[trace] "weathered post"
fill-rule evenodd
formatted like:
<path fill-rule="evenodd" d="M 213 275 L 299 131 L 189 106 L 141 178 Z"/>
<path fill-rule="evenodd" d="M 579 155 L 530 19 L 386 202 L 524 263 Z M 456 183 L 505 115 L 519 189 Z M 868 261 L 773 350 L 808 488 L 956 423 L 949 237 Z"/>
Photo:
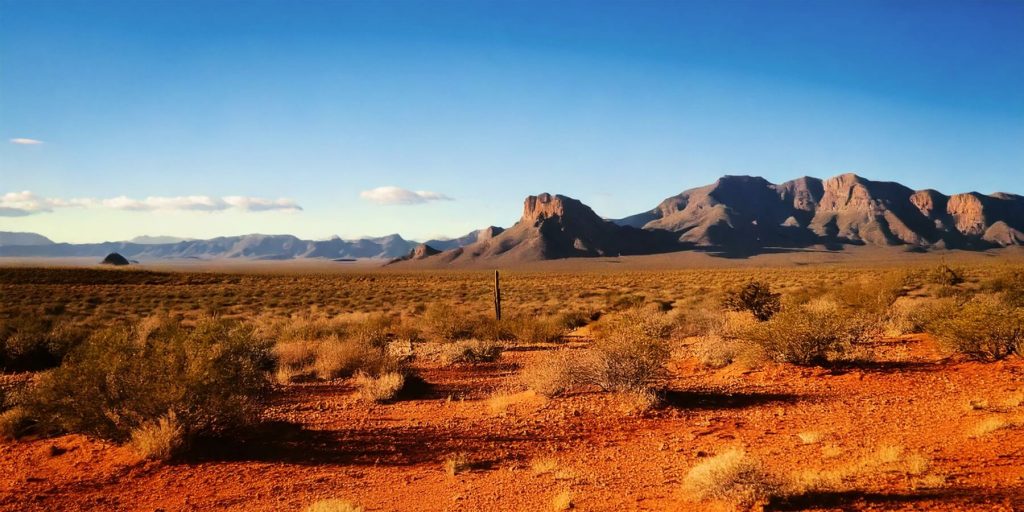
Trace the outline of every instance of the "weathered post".
<path fill-rule="evenodd" d="M 494 303 L 496 319 L 499 321 L 501 320 L 501 296 L 499 275 L 499 271 L 495 269 L 494 276 Z"/>

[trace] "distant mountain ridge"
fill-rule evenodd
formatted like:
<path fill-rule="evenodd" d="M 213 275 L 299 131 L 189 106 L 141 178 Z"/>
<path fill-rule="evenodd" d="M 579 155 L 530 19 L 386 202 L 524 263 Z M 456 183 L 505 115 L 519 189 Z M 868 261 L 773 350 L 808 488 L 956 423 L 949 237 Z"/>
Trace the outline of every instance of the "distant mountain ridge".
<path fill-rule="evenodd" d="M 371 258 L 401 261 L 409 265 L 456 265 L 486 262 L 509 263 L 564 258 L 651 254 L 689 249 L 716 250 L 748 255 L 765 249 L 819 247 L 836 250 L 846 245 L 903 246 L 915 250 L 948 249 L 982 250 L 1024 244 L 1024 196 L 999 192 L 986 195 L 975 192 L 946 195 L 931 189 L 915 190 L 898 183 L 870 180 L 849 172 L 826 179 L 803 177 L 778 184 L 753 176 L 724 176 L 712 184 L 683 191 L 662 201 L 654 208 L 619 220 L 602 219 L 590 207 L 571 197 L 546 193 L 526 197 L 519 222 L 507 229 L 491 226 L 451 240 L 430 240 L 422 244 L 395 235 L 355 240 L 303 240 L 290 235 L 249 235 L 167 243 L 108 242 L 92 244 L 55 243 L 38 234 L 0 232 L 0 256 L 101 257 L 114 251 L 134 260 L 170 258 L 327 259 Z"/>
<path fill-rule="evenodd" d="M 973 192 L 948 196 L 930 189 L 916 191 L 898 183 L 868 180 L 850 172 L 823 180 L 806 176 L 777 185 L 757 176 L 724 176 L 711 185 L 688 190 L 666 199 L 653 209 L 614 222 L 650 230 L 667 230 L 678 234 L 680 241 L 696 245 L 752 250 L 767 247 L 800 247 L 817 244 L 840 246 L 845 244 L 887 246 L 906 245 L 919 248 L 982 249 L 1021 244 L 1024 240 L 1024 196 L 1004 193 L 985 195 Z"/>

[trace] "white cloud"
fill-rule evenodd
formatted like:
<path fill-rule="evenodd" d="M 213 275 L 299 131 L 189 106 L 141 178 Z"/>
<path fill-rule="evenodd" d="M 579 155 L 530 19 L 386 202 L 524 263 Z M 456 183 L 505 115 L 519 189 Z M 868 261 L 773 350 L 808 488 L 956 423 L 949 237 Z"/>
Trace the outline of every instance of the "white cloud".
<path fill-rule="evenodd" d="M 43 141 L 29 138 L 12 138 L 8 140 L 10 143 L 18 145 L 38 145 L 43 144 Z"/>
<path fill-rule="evenodd" d="M 453 199 L 441 193 L 426 191 L 414 191 L 394 186 L 385 186 L 359 192 L 361 198 L 380 204 L 391 205 L 403 205 L 420 204 L 432 201 L 449 201 Z"/>
<path fill-rule="evenodd" d="M 49 212 L 59 208 L 100 208 L 130 211 L 180 211 L 213 212 L 232 210 L 247 212 L 275 211 L 292 212 L 302 211 L 301 207 L 290 199 L 269 199 L 256 197 L 234 196 L 219 197 L 205 196 L 180 196 L 170 197 L 152 196 L 141 199 L 135 199 L 125 196 L 109 198 L 74 198 L 70 199 L 52 198 L 42 198 L 29 191 L 6 193 L 0 197 L 0 217 L 14 217 Z"/>

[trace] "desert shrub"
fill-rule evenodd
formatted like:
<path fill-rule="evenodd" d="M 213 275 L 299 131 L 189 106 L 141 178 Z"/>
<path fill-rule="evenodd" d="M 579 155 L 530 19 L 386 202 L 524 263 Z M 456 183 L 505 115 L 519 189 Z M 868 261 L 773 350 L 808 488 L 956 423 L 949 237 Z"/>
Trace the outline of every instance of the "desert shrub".
<path fill-rule="evenodd" d="M 826 299 L 818 299 L 807 304 L 785 308 L 769 320 L 753 327 L 747 334 L 748 339 L 762 349 L 767 357 L 778 362 L 787 362 L 800 365 L 822 364 L 842 358 L 849 350 L 855 342 L 861 341 L 867 329 L 860 318 L 852 317 L 835 303 Z"/>
<path fill-rule="evenodd" d="M 271 350 L 276 362 L 275 380 L 284 385 L 297 377 L 307 375 L 313 372 L 314 365 L 316 361 L 318 342 L 303 340 L 277 342 Z"/>
<path fill-rule="evenodd" d="M 942 286 L 955 286 L 961 284 L 964 280 L 961 272 L 945 264 L 940 264 L 926 272 L 924 276 L 925 280 L 930 283 Z"/>
<path fill-rule="evenodd" d="M 767 283 L 759 281 L 751 281 L 742 287 L 728 292 L 723 300 L 723 307 L 728 310 L 735 311 L 750 311 L 759 321 L 766 321 L 781 309 L 781 294 L 773 293 Z"/>
<path fill-rule="evenodd" d="M 42 376 L 36 386 L 26 394 L 23 405 L 29 416 L 50 432 L 69 431 L 119 441 L 127 441 L 134 430 L 173 412 L 185 429 L 185 438 L 218 434 L 249 423 L 257 417 L 269 385 L 266 373 L 270 366 L 269 345 L 255 338 L 252 329 L 236 322 L 206 317 L 190 328 L 168 319 L 153 329 L 113 328 L 98 332 L 72 351 L 58 368 Z"/>
<path fill-rule="evenodd" d="M 1024 308 L 1016 306 L 1000 295 L 981 294 L 956 307 L 949 307 L 944 314 L 934 319 L 927 328 L 939 341 L 947 349 L 964 354 L 973 359 L 991 361 L 1003 359 L 1013 354 L 1021 355 L 1024 350 Z"/>
<path fill-rule="evenodd" d="M 425 310 L 422 317 L 422 324 L 429 335 L 438 340 L 447 341 L 470 338 L 474 333 L 474 323 L 472 318 L 464 312 L 448 304 L 442 303 L 432 303 Z"/>
<path fill-rule="evenodd" d="M 557 319 L 557 323 L 561 325 L 564 330 L 573 330 L 584 326 L 596 319 L 595 314 L 577 310 L 561 313 Z"/>
<path fill-rule="evenodd" d="M 7 439 L 11 440 L 20 438 L 31 431 L 35 423 L 23 407 L 14 407 L 0 412 L 0 439 Z"/>
<path fill-rule="evenodd" d="M 439 354 L 439 358 L 443 364 L 471 363 L 494 362 L 501 356 L 503 349 L 502 345 L 498 342 L 491 340 L 462 340 L 443 344 L 440 349 Z"/>
<path fill-rule="evenodd" d="M 566 392 L 581 382 L 580 369 L 577 360 L 580 352 L 564 349 L 541 354 L 539 358 L 530 364 L 526 365 L 520 375 L 520 380 L 525 387 L 547 397 L 557 396 Z"/>
<path fill-rule="evenodd" d="M 386 346 L 390 339 L 392 329 L 394 325 L 394 320 L 390 317 L 383 314 L 370 314 L 349 324 L 347 331 L 347 338 L 357 343 L 370 345 L 380 347 Z"/>
<path fill-rule="evenodd" d="M 152 422 L 146 422 L 131 431 L 130 444 L 141 457 L 148 459 L 165 461 L 171 459 L 182 451 L 185 446 L 185 430 L 177 418 L 174 412 L 170 412 Z"/>
<path fill-rule="evenodd" d="M 32 371 L 55 367 L 71 349 L 81 343 L 87 336 L 85 329 L 67 322 L 54 322 L 48 318 L 29 315 L 12 320 L 0 322 L 0 368 L 15 371 Z"/>
<path fill-rule="evenodd" d="M 674 318 L 665 314 L 652 305 L 647 307 L 633 308 L 614 314 L 604 316 L 592 326 L 593 335 L 598 340 L 615 338 L 620 339 L 626 338 L 633 339 L 664 339 L 670 337 L 675 330 Z"/>
<path fill-rule="evenodd" d="M 507 326 L 509 332 L 514 340 L 526 343 L 547 343 L 559 341 L 565 333 L 566 329 L 558 317 L 526 315 L 519 315 L 503 321 Z"/>
<path fill-rule="evenodd" d="M 758 320 L 749 311 L 727 311 L 713 316 L 704 317 L 705 323 L 698 332 L 702 331 L 690 347 L 692 353 L 703 366 L 710 368 L 721 368 L 736 362 L 742 362 L 752 367 L 760 366 L 763 353 L 758 346 L 749 342 L 746 336 L 758 324 Z"/>
<path fill-rule="evenodd" d="M 578 362 L 581 366 L 579 372 L 586 383 L 596 385 L 606 391 L 634 392 L 647 388 L 651 381 L 659 377 L 663 371 L 671 352 L 666 340 L 650 337 L 645 338 L 617 337 L 613 336 L 598 340 L 594 344 Z"/>
<path fill-rule="evenodd" d="M 725 501 L 749 508 L 756 503 L 765 501 L 781 493 L 782 484 L 763 469 L 759 461 L 750 457 L 741 449 L 730 449 L 695 465 L 684 478 L 683 487 L 685 494 L 696 501 Z"/>
<path fill-rule="evenodd" d="M 982 288 L 986 291 L 993 293 L 999 293 L 1003 294 L 1004 301 L 1018 307 L 1024 307 L 1024 271 L 1018 270 L 1005 272 L 992 278 L 983 284 Z"/>
<path fill-rule="evenodd" d="M 366 341 L 339 338 L 334 336 L 320 341 L 316 346 L 315 355 L 313 363 L 313 372 L 318 378 L 326 380 L 342 377 L 348 377 L 360 372 L 372 375 L 379 375 L 392 371 L 397 371 L 402 364 L 401 359 L 389 352 L 387 347 L 376 346 Z"/>
<path fill-rule="evenodd" d="M 357 397 L 363 401 L 377 403 L 383 403 L 392 400 L 404 389 L 406 382 L 406 376 L 402 373 L 395 371 L 380 374 L 376 376 L 360 372 L 355 377 L 355 383 L 357 390 Z"/>

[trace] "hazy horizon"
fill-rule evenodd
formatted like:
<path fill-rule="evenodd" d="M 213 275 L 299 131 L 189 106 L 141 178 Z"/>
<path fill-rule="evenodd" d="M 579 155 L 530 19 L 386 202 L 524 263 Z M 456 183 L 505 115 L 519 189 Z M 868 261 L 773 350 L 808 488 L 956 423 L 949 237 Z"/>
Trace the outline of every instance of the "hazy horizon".
<path fill-rule="evenodd" d="M 251 233 L 290 234 L 306 239 L 375 237 L 395 233 L 412 240 L 459 236 L 488 225 L 509 226 L 519 217 L 523 197 L 544 191 L 581 199 L 603 217 L 620 218 L 652 208 L 664 198 L 728 174 L 757 175 L 777 183 L 805 175 L 825 178 L 846 172 L 950 194 L 969 191 L 1021 193 L 1024 153 L 1024 3 L 1008 1 L 815 2 L 794 0 L 713 2 L 300 2 L 109 2 L 0 0 L 0 231 L 36 232 L 62 243 L 125 240 L 141 235 L 205 238 Z"/>

